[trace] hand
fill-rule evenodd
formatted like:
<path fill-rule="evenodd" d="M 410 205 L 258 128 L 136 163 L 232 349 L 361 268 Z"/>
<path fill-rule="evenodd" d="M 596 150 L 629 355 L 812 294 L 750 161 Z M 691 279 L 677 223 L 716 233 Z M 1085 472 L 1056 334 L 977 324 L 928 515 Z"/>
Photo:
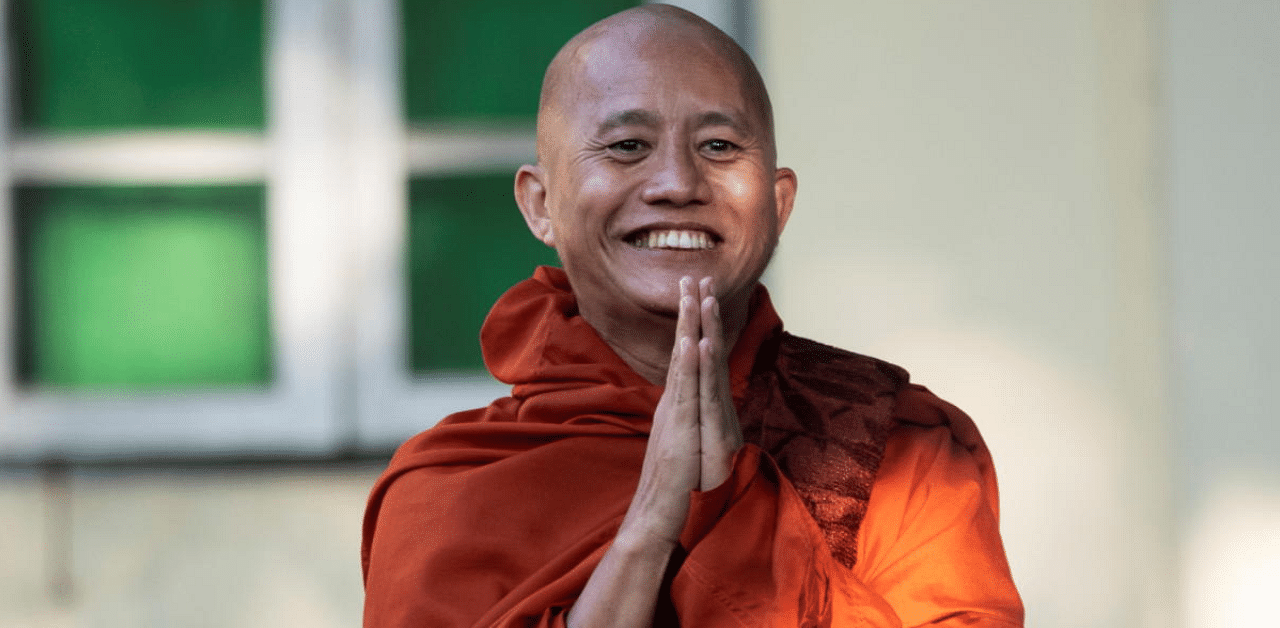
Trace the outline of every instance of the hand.
<path fill-rule="evenodd" d="M 640 526 L 642 532 L 675 544 L 688 513 L 690 490 L 710 490 L 725 481 L 730 472 L 733 458 L 743 441 L 732 399 L 719 309 L 710 277 L 699 282 L 696 301 L 692 277 L 681 278 L 677 329 L 664 392 L 656 409 L 639 483 L 624 525 Z"/>
<path fill-rule="evenodd" d="M 730 474 L 732 461 L 743 440 L 732 399 L 720 314 L 710 277 L 699 282 L 696 299 L 692 277 L 681 278 L 677 330 L 662 397 L 656 409 L 638 487 L 616 538 L 594 571 L 565 619 L 570 626 L 651 626 L 656 602 L 668 563 L 687 517 L 692 489 L 709 490 L 724 482 Z"/>

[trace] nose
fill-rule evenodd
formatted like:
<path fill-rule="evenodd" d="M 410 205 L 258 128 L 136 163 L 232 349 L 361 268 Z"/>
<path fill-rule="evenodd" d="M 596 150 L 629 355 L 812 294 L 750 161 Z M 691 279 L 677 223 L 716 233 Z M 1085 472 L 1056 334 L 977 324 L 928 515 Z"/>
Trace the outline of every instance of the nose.
<path fill-rule="evenodd" d="M 664 204 L 676 207 L 682 207 L 692 204 L 706 204 L 709 200 L 710 188 L 697 155 L 690 149 L 669 141 L 657 154 L 651 156 L 651 169 L 647 180 L 641 192 L 641 201 L 650 204 Z"/>

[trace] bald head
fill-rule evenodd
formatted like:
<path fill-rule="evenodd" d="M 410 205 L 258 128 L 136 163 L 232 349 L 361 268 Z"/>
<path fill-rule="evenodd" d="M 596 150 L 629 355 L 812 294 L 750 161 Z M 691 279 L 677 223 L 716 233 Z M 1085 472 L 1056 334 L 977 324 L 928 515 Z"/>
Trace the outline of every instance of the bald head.
<path fill-rule="evenodd" d="M 724 33 L 691 13 L 670 6 L 650 5 L 619 13 L 589 27 L 563 47 L 547 69 L 538 116 L 538 164 L 521 166 L 514 181 L 515 199 L 533 235 L 556 249 L 574 292 L 581 315 L 616 348 L 654 336 L 638 331 L 651 325 L 667 334 L 680 302 L 679 285 L 682 277 L 711 277 L 729 340 L 745 322 L 751 295 L 773 252 L 793 205 L 797 179 L 793 170 L 777 167 L 769 100 L 757 69 L 742 49 Z M 657 354 L 663 365 L 671 349 L 670 337 Z"/>
<path fill-rule="evenodd" d="M 660 3 L 633 8 L 605 18 L 585 29 L 564 45 L 550 63 L 544 77 L 538 111 L 538 155 L 541 162 L 557 136 L 569 102 L 576 98 L 591 97 L 592 78 L 599 79 L 600 69 L 592 67 L 593 63 L 610 56 L 656 58 L 674 51 L 714 58 L 730 73 L 725 79 L 736 81 L 759 124 L 772 154 L 774 141 L 772 108 L 764 83 L 753 61 L 731 37 L 699 16 L 680 8 Z M 668 71 L 679 72 L 677 66 Z"/>

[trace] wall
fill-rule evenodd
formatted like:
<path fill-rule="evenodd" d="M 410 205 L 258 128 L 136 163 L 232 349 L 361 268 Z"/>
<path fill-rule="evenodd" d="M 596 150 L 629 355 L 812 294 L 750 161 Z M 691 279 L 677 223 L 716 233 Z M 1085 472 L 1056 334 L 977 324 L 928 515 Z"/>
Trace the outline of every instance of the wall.
<path fill-rule="evenodd" d="M 1215 3 L 1169 0 L 1162 20 L 1167 178 L 1173 362 L 1172 406 L 1177 422 L 1177 509 L 1182 557 L 1182 604 L 1190 627 L 1227 627 L 1275 624 L 1274 597 L 1280 586 L 1280 427 L 1272 396 L 1280 387 L 1280 281 L 1276 234 L 1280 232 L 1280 56 L 1280 4 L 1270 0 L 1233 0 Z"/>
<path fill-rule="evenodd" d="M 9 628 L 133 627 L 166 628 L 177 626 L 238 627 L 300 626 L 335 628 L 359 625 L 363 600 L 359 562 L 361 516 L 368 490 L 385 464 L 366 463 L 329 466 L 245 465 L 80 467 L 51 481 L 40 473 L 15 469 L 0 470 L 0 580 L 0 625 Z"/>
<path fill-rule="evenodd" d="M 1171 620 L 1173 544 L 1169 513 L 1169 422 L 1164 407 L 1166 326 L 1163 236 L 1158 196 L 1153 2 L 1141 1 L 830 2 L 766 0 L 760 3 L 761 56 L 775 102 L 781 164 L 796 168 L 801 184 L 796 208 L 771 273 L 782 318 L 798 333 L 900 363 L 919 381 L 974 415 L 994 452 L 1001 482 L 1003 527 L 1009 558 L 1028 609 L 1028 626 L 1168 626 Z"/>

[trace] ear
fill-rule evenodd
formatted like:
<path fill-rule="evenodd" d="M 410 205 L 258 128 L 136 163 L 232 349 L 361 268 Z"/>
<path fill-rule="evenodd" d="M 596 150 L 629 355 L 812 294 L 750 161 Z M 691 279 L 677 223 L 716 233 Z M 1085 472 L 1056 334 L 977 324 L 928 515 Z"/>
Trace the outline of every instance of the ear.
<path fill-rule="evenodd" d="M 547 192 L 545 184 L 545 172 L 541 166 L 523 165 L 518 170 L 515 176 L 514 187 L 515 198 L 528 227 L 535 237 L 547 245 L 554 248 L 555 242 L 553 227 L 547 202 Z"/>
<path fill-rule="evenodd" d="M 775 172 L 775 181 L 774 188 L 777 217 L 777 227 L 778 235 L 781 235 L 793 208 L 798 182 L 796 173 L 789 168 L 778 168 Z"/>

